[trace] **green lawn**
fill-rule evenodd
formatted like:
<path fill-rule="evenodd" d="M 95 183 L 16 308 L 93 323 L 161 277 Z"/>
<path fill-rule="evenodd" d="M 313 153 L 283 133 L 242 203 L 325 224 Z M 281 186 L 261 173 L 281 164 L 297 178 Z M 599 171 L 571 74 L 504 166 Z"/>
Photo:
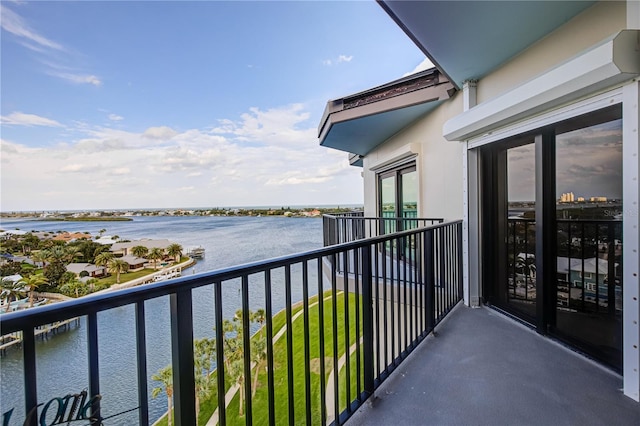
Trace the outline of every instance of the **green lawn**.
<path fill-rule="evenodd" d="M 310 379 L 312 424 L 321 424 L 320 407 L 320 379 L 319 362 L 320 352 L 319 341 L 320 333 L 324 333 L 325 351 L 325 384 L 330 373 L 333 363 L 333 315 L 332 310 L 333 300 L 324 300 L 324 329 L 319 328 L 319 305 L 312 306 L 309 310 L 309 334 L 311 369 Z M 306 424 L 305 382 L 304 325 L 303 317 L 299 317 L 293 324 L 293 348 L 294 424 Z M 278 424 L 289 424 L 288 386 L 286 344 L 286 337 L 284 336 L 274 345 L 275 419 Z M 253 424 L 267 424 L 268 403 L 267 380 L 266 370 L 262 369 L 259 373 L 258 388 L 252 402 Z M 337 311 L 338 359 L 345 353 L 344 294 L 338 294 L 337 299 Z M 227 409 L 227 423 L 231 425 L 245 424 L 245 416 L 239 416 L 239 398 L 237 394 Z M 349 345 L 355 344 L 355 297 L 350 293 L 349 298 L 350 336 Z M 343 380 L 338 392 L 342 406 L 346 404 Z M 351 372 L 355 386 L 355 366 Z M 318 298 L 313 298 L 310 303 L 314 303 Z M 324 297 L 331 296 L 329 291 Z M 352 396 L 356 395 L 354 390 Z"/>
<path fill-rule="evenodd" d="M 146 269 L 140 270 L 141 271 L 129 272 L 120 274 L 120 282 L 121 284 L 156 272 L 152 269 Z M 109 286 L 116 283 L 116 274 L 111 274 L 110 276 L 103 278 L 99 279 L 99 284 L 105 284 Z"/>
<path fill-rule="evenodd" d="M 309 308 L 310 375 L 312 424 L 321 424 L 320 407 L 320 380 L 319 361 L 320 351 L 319 342 L 320 332 L 324 334 L 325 375 L 324 382 L 329 378 L 333 363 L 333 301 L 329 290 L 322 298 L 330 298 L 323 301 L 324 315 L 324 328 L 319 328 L 319 307 L 317 303 Z M 294 415 L 296 424 L 305 424 L 306 403 L 305 398 L 305 390 L 304 315 L 293 321 L 293 349 Z M 275 417 L 277 424 L 289 424 L 287 360 L 286 332 L 274 345 L 274 377 Z M 264 364 L 259 372 L 258 384 L 255 396 L 252 400 L 252 415 L 254 424 L 268 424 L 268 395 L 266 370 Z M 337 312 L 338 358 L 342 357 L 346 351 L 345 338 L 345 296 L 341 292 L 337 297 Z M 217 392 L 214 385 L 213 393 L 206 401 L 202 401 L 198 421 L 198 425 L 205 425 L 217 407 Z M 239 416 L 239 396 L 238 392 L 227 408 L 227 425 L 244 425 L 246 416 Z M 348 299 L 349 321 L 349 347 L 356 342 L 355 329 L 355 296 L 350 293 Z M 356 352 L 350 356 L 350 370 L 351 382 L 350 399 L 355 399 L 357 390 L 356 369 Z M 341 412 L 347 405 L 345 386 L 346 369 L 342 367 L 339 376 L 340 383 L 338 392 Z M 282 311 L 274 316 L 273 321 L 274 337 L 286 322 L 286 312 Z M 302 303 L 292 306 L 292 316 L 303 309 Z M 309 304 L 312 305 L 318 301 L 317 295 L 310 298 Z M 165 415 L 158 424 L 163 426 L 168 423 Z M 228 378 L 224 383 L 227 391 L 232 384 Z M 250 379 L 253 386 L 255 368 Z M 214 380 L 217 373 L 213 372 Z"/>

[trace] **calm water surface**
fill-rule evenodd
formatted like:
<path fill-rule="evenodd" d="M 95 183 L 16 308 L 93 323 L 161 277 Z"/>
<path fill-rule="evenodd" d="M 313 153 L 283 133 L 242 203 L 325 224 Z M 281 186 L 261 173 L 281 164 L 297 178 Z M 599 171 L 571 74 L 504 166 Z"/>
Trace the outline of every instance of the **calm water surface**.
<path fill-rule="evenodd" d="M 107 229 L 106 235 L 117 235 L 122 239 L 165 238 L 177 242 L 185 248 L 200 245 L 206 249 L 206 256 L 195 265 L 183 271 L 183 276 L 322 247 L 322 220 L 315 218 L 254 217 L 137 217 L 131 222 L 48 222 L 32 220 L 3 220 L 0 225 L 2 229 L 18 229 L 26 231 L 80 231 L 98 235 L 100 229 Z M 98 315 L 100 381 L 102 400 L 102 413 L 104 417 L 137 407 L 137 393 L 134 306 L 126 306 L 102 312 Z M 37 368 L 39 401 L 43 402 L 88 388 L 86 326 L 83 318 L 79 327 L 44 341 L 37 340 Z M 148 383 L 149 395 L 156 384 L 149 377 L 170 363 L 170 339 L 169 298 L 165 297 L 145 302 L 147 341 Z M 21 424 L 23 420 L 24 394 L 21 351 L 10 350 L 0 360 L 0 414 L 16 407 L 10 424 Z M 213 337 L 213 291 L 211 285 L 194 290 L 193 300 L 194 328 L 195 338 Z M 225 317 L 230 317 L 241 305 L 238 282 L 227 282 L 223 291 Z M 274 312 L 284 307 L 284 285 L 279 272 L 275 270 L 273 293 Z M 166 411 L 167 397 L 163 394 L 149 401 L 150 418 L 152 422 Z M 250 291 L 250 309 L 264 308 L 263 286 L 254 285 Z M 137 424 L 137 411 L 105 420 L 106 425 Z M 300 300 L 302 290 L 294 277 L 292 288 L 294 301 Z M 300 274 L 299 268 L 292 267 L 293 274 Z M 316 268 L 310 268 L 312 277 Z"/>

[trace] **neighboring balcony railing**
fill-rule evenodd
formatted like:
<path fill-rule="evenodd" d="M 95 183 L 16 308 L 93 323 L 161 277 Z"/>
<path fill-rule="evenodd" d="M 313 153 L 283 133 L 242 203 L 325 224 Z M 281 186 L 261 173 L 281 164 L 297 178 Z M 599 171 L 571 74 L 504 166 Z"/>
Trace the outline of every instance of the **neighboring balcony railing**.
<path fill-rule="evenodd" d="M 328 246 L 392 233 L 419 228 L 444 222 L 443 218 L 420 218 L 414 217 L 415 211 L 405 217 L 364 217 L 364 212 L 358 212 L 354 212 L 335 214 L 327 214 L 323 215 L 323 229 L 324 245 Z"/>
<path fill-rule="evenodd" d="M 557 219 L 557 243 L 556 247 L 557 261 L 557 305 L 562 308 L 584 312 L 595 312 L 615 314 L 622 311 L 622 220 L 607 220 Z M 509 218 L 508 223 L 508 234 L 507 241 L 508 259 L 509 299 L 533 303 L 536 299 L 535 278 L 536 274 L 535 241 L 535 220 L 521 218 L 515 219 Z"/>
<path fill-rule="evenodd" d="M 312 251 L 244 265 L 5 314 L 2 318 L 2 334 L 22 333 L 24 385 L 24 406 L 4 415 L 5 424 L 55 424 L 84 419 L 84 424 L 108 424 L 115 420 L 119 424 L 150 424 L 148 382 L 152 343 L 147 341 L 147 328 L 163 319 L 148 314 L 152 299 L 168 297 L 170 322 L 171 384 L 176 425 L 235 422 L 237 415 L 247 424 L 257 421 L 273 424 L 341 424 L 353 413 L 462 298 L 462 224 L 457 221 L 341 244 Z M 87 333 L 86 364 L 88 375 L 84 395 L 44 395 L 38 392 L 43 380 L 57 380 L 39 373 L 37 347 L 51 342 L 36 342 L 34 330 L 43 325 L 80 317 Z M 124 338 L 105 342 L 121 354 L 132 353 L 135 359 L 137 401 L 124 403 L 108 393 L 101 393 L 101 382 L 106 376 L 122 374 L 120 370 L 106 371 L 99 366 L 106 344 L 99 341 L 106 325 L 101 320 L 106 310 L 129 306 L 117 313 L 129 316 L 136 333 L 133 343 Z M 202 339 L 194 339 L 194 298 L 208 298 L 211 315 L 208 327 L 215 330 L 208 354 L 212 365 L 202 361 Z M 214 408 L 212 413 L 197 412 L 196 405 L 204 407 L 208 397 Z M 336 267 L 339 259 L 349 273 L 340 273 Z M 207 397 L 201 391 L 207 383 L 211 387 Z M 262 317 L 254 315 L 264 309 Z"/>

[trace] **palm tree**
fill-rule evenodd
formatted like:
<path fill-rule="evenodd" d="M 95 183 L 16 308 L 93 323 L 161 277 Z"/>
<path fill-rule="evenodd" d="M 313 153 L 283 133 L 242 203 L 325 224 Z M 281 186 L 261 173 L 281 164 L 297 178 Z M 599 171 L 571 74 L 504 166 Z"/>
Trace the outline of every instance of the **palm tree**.
<path fill-rule="evenodd" d="M 152 376 L 152 380 L 156 381 L 161 383 L 161 386 L 152 389 L 152 398 L 156 398 L 161 392 L 165 391 L 168 399 L 168 426 L 172 426 L 172 416 L 171 418 L 172 410 L 173 384 L 172 368 L 169 364 L 169 366 L 165 367 L 158 371 L 158 373 Z"/>
<path fill-rule="evenodd" d="M 68 258 L 68 253 L 64 246 L 56 245 L 47 250 L 47 256 L 48 254 L 47 260 L 51 263 L 57 262 L 63 264 Z"/>
<path fill-rule="evenodd" d="M 148 259 L 153 261 L 154 265 L 154 269 L 157 269 L 157 261 L 163 259 L 164 257 L 164 253 L 162 249 L 155 247 L 157 248 L 152 248 L 148 255 L 147 256 Z"/>
<path fill-rule="evenodd" d="M 37 263 L 41 263 L 43 269 L 46 265 L 46 261 L 48 260 L 49 256 L 48 251 L 43 249 L 32 254 L 31 257 L 32 260 Z"/>
<path fill-rule="evenodd" d="M 111 259 L 107 265 L 108 271 L 116 274 L 116 283 L 119 284 L 120 282 L 120 273 L 126 273 L 129 269 L 129 264 L 125 261 L 121 259 L 117 258 Z"/>
<path fill-rule="evenodd" d="M 17 300 L 24 295 L 26 291 L 21 281 L 14 281 L 4 277 L 0 283 L 0 297 L 5 300 L 6 304 L 6 311 L 4 312 L 9 312 L 10 306 L 12 300 Z"/>
<path fill-rule="evenodd" d="M 113 253 L 109 252 L 102 252 L 95 257 L 94 261 L 95 265 L 100 266 L 106 266 L 114 257 Z"/>
<path fill-rule="evenodd" d="M 33 307 L 34 299 L 34 293 L 37 288 L 43 285 L 48 284 L 48 279 L 44 275 L 38 274 L 32 274 L 30 277 L 23 278 L 19 281 L 28 288 L 29 296 L 29 307 Z"/>
<path fill-rule="evenodd" d="M 140 245 L 131 248 L 131 252 L 134 256 L 142 258 L 143 257 L 149 252 L 148 248 L 144 246 Z"/>
<path fill-rule="evenodd" d="M 59 288 L 63 293 L 71 296 L 75 295 L 76 298 L 88 294 L 88 285 L 82 281 L 76 278 L 74 278 Z"/>
<path fill-rule="evenodd" d="M 100 229 L 99 232 L 99 237 L 103 237 L 102 236 L 107 230 L 103 228 L 104 229 Z"/>
<path fill-rule="evenodd" d="M 180 244 L 175 243 L 171 244 L 167 247 L 167 254 L 170 256 L 174 257 L 175 262 L 178 262 L 182 253 L 183 248 Z"/>
<path fill-rule="evenodd" d="M 211 377 L 211 372 L 213 361 L 216 355 L 215 339 L 202 338 L 194 340 L 194 364 L 195 386 L 196 419 L 199 415 L 200 409 L 200 401 L 208 397 L 210 393 L 212 384 Z"/>

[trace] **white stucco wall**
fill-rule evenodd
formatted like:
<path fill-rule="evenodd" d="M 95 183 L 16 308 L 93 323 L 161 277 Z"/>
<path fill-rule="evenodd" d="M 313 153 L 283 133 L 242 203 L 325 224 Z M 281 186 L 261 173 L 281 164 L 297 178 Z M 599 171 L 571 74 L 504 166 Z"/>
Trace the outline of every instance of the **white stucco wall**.
<path fill-rule="evenodd" d="M 416 166 L 419 178 L 419 217 L 442 217 L 448 220 L 462 219 L 462 152 L 459 143 L 446 141 L 442 135 L 442 126 L 446 120 L 462 111 L 462 96 L 459 92 L 450 100 L 390 139 L 365 157 L 363 165 L 365 210 L 366 216 L 377 216 L 377 166 L 412 153 L 416 154 Z"/>
<path fill-rule="evenodd" d="M 490 74 L 484 77 L 478 82 L 477 91 L 478 104 L 484 102 L 512 89 L 562 63 L 625 28 L 627 22 L 626 1 L 606 1 L 597 3 L 580 14 L 564 25 L 537 42 Z"/>

